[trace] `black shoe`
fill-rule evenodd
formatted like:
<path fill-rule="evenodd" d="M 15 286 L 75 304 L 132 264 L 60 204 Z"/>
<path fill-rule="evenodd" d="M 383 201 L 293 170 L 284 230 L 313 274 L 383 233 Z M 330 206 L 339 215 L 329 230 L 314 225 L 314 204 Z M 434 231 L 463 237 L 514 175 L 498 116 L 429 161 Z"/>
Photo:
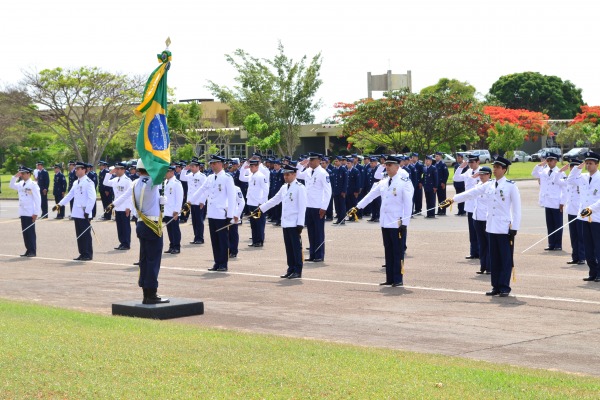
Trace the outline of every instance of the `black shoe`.
<path fill-rule="evenodd" d="M 380 283 L 378 284 L 381 286 L 387 286 L 389 285 L 390 286 L 394 284 L 391 282 L 386 282 L 388 281 Z"/>
<path fill-rule="evenodd" d="M 287 278 L 291 275 L 292 275 L 291 273 L 287 273 L 283 275 L 280 275 L 280 278 Z"/>
<path fill-rule="evenodd" d="M 311 262 L 312 262 L 316 259 L 312 258 L 305 258 L 304 261 Z"/>
<path fill-rule="evenodd" d="M 380 219 L 378 218 L 374 218 L 372 222 L 375 222 L 376 223 L 380 221 Z"/>
<path fill-rule="evenodd" d="M 476 274 L 483 274 L 486 272 L 484 271 L 476 271 Z"/>
<path fill-rule="evenodd" d="M 386 265 L 382 265 L 381 268 L 386 268 Z"/>
<path fill-rule="evenodd" d="M 279 222 L 277 222 L 273 225 L 276 226 L 281 226 L 281 223 Z"/>
<path fill-rule="evenodd" d="M 485 293 L 487 297 L 488 296 L 495 296 L 500 294 L 500 292 L 498 290 L 494 289 L 493 290 Z"/>
<path fill-rule="evenodd" d="M 291 274 L 286 278 L 289 279 L 294 279 L 301 278 L 301 274 L 297 273 L 293 273 Z"/>
<path fill-rule="evenodd" d="M 326 221 L 333 221 L 333 218 L 332 217 L 328 217 L 327 216 Z"/>
<path fill-rule="evenodd" d="M 59 217 L 54 218 L 60 220 L 65 218 L 61 216 L 57 216 Z"/>
<path fill-rule="evenodd" d="M 254 247 L 263 247 L 263 242 L 258 242 L 260 243 L 256 243 L 255 242 Z"/>
<path fill-rule="evenodd" d="M 490 271 L 486 271 L 485 273 L 486 275 L 490 275 L 492 273 Z"/>
<path fill-rule="evenodd" d="M 403 282 L 398 282 L 400 283 L 394 283 L 390 286 L 395 287 L 399 287 L 403 286 Z"/>
<path fill-rule="evenodd" d="M 167 298 L 161 298 L 158 294 L 154 293 L 147 297 L 144 298 L 142 303 L 145 304 L 157 304 L 168 303 L 171 301 Z"/>
<path fill-rule="evenodd" d="M 237 253 L 235 254 L 231 254 L 230 253 L 229 258 L 237 258 Z"/>
<path fill-rule="evenodd" d="M 170 254 L 172 251 L 172 249 L 167 249 L 169 250 L 163 252 L 166 254 Z"/>
<path fill-rule="evenodd" d="M 78 260 L 83 261 L 90 261 L 93 259 L 90 257 L 82 257 Z"/>
<path fill-rule="evenodd" d="M 570 265 L 575 264 L 579 264 L 580 262 L 576 260 L 570 260 L 572 261 L 568 261 L 567 264 L 572 264 Z"/>
<path fill-rule="evenodd" d="M 82 256 L 80 255 L 81 256 L 77 256 L 79 257 L 72 259 L 78 261 L 82 259 Z"/>
<path fill-rule="evenodd" d="M 321 258 L 316 258 L 311 261 L 316 263 L 318 262 L 322 262 L 325 261 Z"/>
<path fill-rule="evenodd" d="M 306 247 L 308 248 L 305 248 L 305 250 L 310 250 L 310 247 Z"/>
<path fill-rule="evenodd" d="M 138 262 L 134 262 L 133 265 L 135 266 L 139 266 L 140 265 L 139 260 Z"/>
<path fill-rule="evenodd" d="M 509 296 L 509 292 L 500 292 L 499 295 L 499 297 L 507 297 Z"/>
<path fill-rule="evenodd" d="M 217 266 L 213 266 L 213 267 L 206 269 L 209 271 L 217 271 L 218 269 L 218 267 Z"/>
<path fill-rule="evenodd" d="M 174 249 L 169 253 L 174 254 L 179 254 L 180 252 L 180 250 L 178 249 Z"/>
<path fill-rule="evenodd" d="M 114 249 L 119 250 L 128 250 L 131 248 L 126 246 L 121 245 L 118 247 Z"/>
<path fill-rule="evenodd" d="M 552 251 L 557 250 L 556 248 L 548 247 L 543 249 L 546 251 Z"/>
<path fill-rule="evenodd" d="M 464 258 L 469 260 L 472 259 L 479 259 L 479 256 L 475 256 L 469 255 L 470 256 L 467 256 Z"/>
<path fill-rule="evenodd" d="M 36 253 L 28 253 L 27 252 L 26 257 L 36 257 Z"/>
<path fill-rule="evenodd" d="M 226 267 L 220 267 L 218 268 L 214 271 L 221 272 L 227 272 L 228 270 L 228 268 Z"/>
<path fill-rule="evenodd" d="M 27 252 L 25 253 L 20 255 L 20 257 L 26 257 L 30 254 Z"/>
<path fill-rule="evenodd" d="M 594 277 L 586 277 L 588 278 L 583 278 L 583 281 L 594 281 L 598 278 Z"/>

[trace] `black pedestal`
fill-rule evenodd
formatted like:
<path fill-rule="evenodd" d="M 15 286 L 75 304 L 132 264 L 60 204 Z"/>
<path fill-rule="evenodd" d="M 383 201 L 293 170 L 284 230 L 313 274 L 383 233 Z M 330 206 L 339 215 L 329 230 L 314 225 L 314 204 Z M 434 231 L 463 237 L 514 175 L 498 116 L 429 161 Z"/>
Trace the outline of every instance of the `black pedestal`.
<path fill-rule="evenodd" d="M 204 313 L 204 307 L 203 302 L 197 300 L 178 298 L 170 298 L 170 303 L 143 305 L 141 300 L 133 301 L 126 301 L 112 304 L 112 314 L 116 315 L 143 318 L 158 319 L 162 320 L 196 315 L 200 315 Z"/>

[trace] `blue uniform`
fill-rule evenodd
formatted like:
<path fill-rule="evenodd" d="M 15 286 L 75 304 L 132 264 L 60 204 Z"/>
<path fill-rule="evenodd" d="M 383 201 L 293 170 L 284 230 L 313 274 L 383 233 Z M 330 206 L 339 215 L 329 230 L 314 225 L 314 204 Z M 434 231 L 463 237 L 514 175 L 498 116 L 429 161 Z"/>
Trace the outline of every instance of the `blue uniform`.
<path fill-rule="evenodd" d="M 61 172 L 57 172 L 54 177 L 53 194 L 55 198 L 55 203 L 58 204 L 62 199 L 67 191 L 67 182 L 65 177 Z M 65 207 L 61 205 L 57 218 L 61 219 L 64 218 L 65 212 Z"/>
<path fill-rule="evenodd" d="M 108 168 L 105 168 L 100 171 L 98 178 L 99 178 L 99 190 L 102 203 L 104 210 L 111 204 L 114 198 L 114 193 L 111 187 L 108 187 L 103 184 L 105 176 L 108 172 Z M 109 212 L 103 214 L 103 220 L 111 220 L 111 213 Z"/>
<path fill-rule="evenodd" d="M 355 207 L 358 202 L 358 195 L 360 192 L 362 187 L 361 176 L 361 172 L 355 167 L 348 170 L 348 185 L 346 199 L 346 208 L 349 209 Z"/>
<path fill-rule="evenodd" d="M 283 173 L 281 169 L 277 170 L 274 169 L 270 171 L 269 190 L 269 199 L 276 195 L 281 188 L 284 182 Z M 272 208 L 269 212 L 270 219 L 278 226 L 281 224 L 281 214 L 282 210 L 281 203 Z"/>
<path fill-rule="evenodd" d="M 348 172 L 346 168 L 342 166 L 338 167 L 334 167 L 333 173 L 330 175 L 332 184 L 332 190 L 334 205 L 336 214 L 337 224 L 343 221 L 346 215 L 346 201 L 345 196 L 347 195 L 348 179 Z"/>
<path fill-rule="evenodd" d="M 446 186 L 449 176 L 448 168 L 444 162 L 440 159 L 435 165 L 438 171 L 438 181 L 437 194 L 438 204 L 446 200 Z M 446 209 L 442 209 L 438 207 L 437 214 L 440 215 L 446 215 Z"/>
<path fill-rule="evenodd" d="M 48 214 L 48 198 L 47 198 L 49 187 L 50 182 L 49 180 L 49 176 L 48 172 L 44 169 L 39 170 L 37 177 L 37 183 L 40 189 L 41 200 L 41 204 L 42 216 Z"/>
<path fill-rule="evenodd" d="M 427 218 L 435 218 L 435 190 L 437 190 L 439 184 L 438 177 L 438 172 L 437 168 L 433 165 L 428 167 L 424 165 L 423 175 L 421 181 L 425 196 L 427 210 Z"/>
<path fill-rule="evenodd" d="M 454 180 L 453 185 L 455 189 L 456 194 L 459 194 L 465 191 L 465 182 L 463 181 L 458 181 Z M 466 215 L 465 206 L 464 208 L 464 203 L 459 203 L 458 206 L 458 211 L 457 215 Z M 459 162 L 455 162 L 453 166 L 454 170 L 455 174 L 456 172 L 460 166 Z M 464 170 L 463 168 L 461 173 L 464 173 L 468 170 L 465 168 Z"/>
<path fill-rule="evenodd" d="M 413 197 L 413 213 L 416 214 L 420 213 L 422 211 L 423 193 L 422 182 L 424 166 L 422 162 L 418 161 L 414 164 L 412 164 L 415 170 L 416 176 L 416 183 L 414 186 L 415 191 Z"/>
<path fill-rule="evenodd" d="M 98 187 L 98 177 L 96 173 L 92 169 L 87 175 L 90 180 L 94 183 L 94 186 L 95 194 Z M 92 212 L 92 218 L 94 218 L 96 214 L 96 202 L 94 202 L 94 204 Z"/>
<path fill-rule="evenodd" d="M 368 215 L 369 211 L 372 217 L 370 220 L 372 222 L 378 222 L 380 215 L 381 197 L 377 197 L 365 207 L 365 211 Z M 369 193 L 373 186 L 381 180 L 375 178 L 375 172 L 377 171 L 377 167 L 373 168 L 369 167 L 365 168 L 367 171 L 365 175 L 364 193 Z"/>

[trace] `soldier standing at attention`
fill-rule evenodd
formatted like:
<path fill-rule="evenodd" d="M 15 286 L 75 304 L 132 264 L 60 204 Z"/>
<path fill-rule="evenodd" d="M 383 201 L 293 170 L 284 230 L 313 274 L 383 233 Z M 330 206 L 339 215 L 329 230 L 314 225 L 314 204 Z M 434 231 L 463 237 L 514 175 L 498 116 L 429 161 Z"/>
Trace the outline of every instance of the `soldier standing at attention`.
<path fill-rule="evenodd" d="M 346 167 L 348 171 L 348 187 L 346 191 L 346 208 L 347 210 L 351 209 L 356 206 L 361 189 L 362 184 L 361 181 L 361 173 L 354 165 L 352 157 L 348 157 Z M 348 222 L 354 222 L 355 220 L 349 217 Z"/>
<path fill-rule="evenodd" d="M 160 206 L 165 204 L 167 199 L 159 194 L 159 185 L 155 185 L 145 169 L 142 159 L 138 159 L 137 166 L 139 173 L 139 177 L 133 185 L 133 203 L 139 219 L 135 230 L 140 243 L 139 275 L 138 284 L 143 290 L 143 304 L 151 304 L 168 303 L 170 299 L 162 298 L 157 294 L 158 282 L 163 245 L 162 227 L 160 218 L 162 214 Z"/>
<path fill-rule="evenodd" d="M 438 181 L 437 194 L 438 204 L 442 202 L 446 199 L 446 186 L 449 175 L 448 169 L 446 165 L 443 160 L 444 154 L 441 152 L 435 152 L 435 159 L 436 161 L 435 166 L 438 171 Z M 438 207 L 437 215 L 444 216 L 446 215 L 446 210 Z"/>
<path fill-rule="evenodd" d="M 511 162 L 503 157 L 497 157 L 493 163 L 493 173 L 496 180 L 491 180 L 484 184 L 477 186 L 443 202 L 440 207 L 447 207 L 454 202 L 460 202 L 469 199 L 474 199 L 481 195 L 487 196 L 489 201 L 486 225 L 486 230 L 488 234 L 492 291 L 485 292 L 487 296 L 494 296 L 507 297 L 511 291 L 510 282 L 511 272 L 514 265 L 513 261 L 514 239 L 520 227 L 521 219 L 521 200 L 519 190 L 513 181 L 506 179 L 505 175 Z"/>
<path fill-rule="evenodd" d="M 569 224 L 570 241 L 572 248 L 572 255 L 571 260 L 566 263 L 569 264 L 583 265 L 586 261 L 583 234 L 583 225 L 585 222 L 578 220 Z M 565 176 L 561 179 L 562 193 L 561 203 L 565 204 L 564 211 L 565 209 L 570 223 L 577 218 L 580 211 L 580 188 L 575 185 L 567 185 L 567 177 Z M 572 160 L 569 164 L 561 168 L 560 172 L 564 172 L 568 169 L 572 170 L 581 164 L 581 161 L 577 160 Z"/>
<path fill-rule="evenodd" d="M 55 198 L 55 204 L 58 204 L 66 194 L 67 186 L 67 182 L 65 177 L 62 173 L 62 169 L 59 164 L 55 164 L 54 167 L 55 176 L 54 174 L 53 194 Z M 65 207 L 61 206 L 56 219 L 63 219 L 65 215 Z"/>
<path fill-rule="evenodd" d="M 453 164 L 455 176 L 458 168 L 461 168 L 462 174 L 464 174 L 467 170 L 466 168 L 462 169 L 461 166 L 464 161 L 464 157 L 462 153 L 456 153 L 456 160 L 454 164 Z M 453 179 L 453 185 L 455 189 L 456 194 L 459 194 L 465 191 L 465 181 L 457 181 Z M 457 216 L 463 216 L 467 215 L 464 207 L 465 203 L 458 203 L 458 211 Z"/>
<path fill-rule="evenodd" d="M 107 206 L 106 212 L 109 213 L 114 209 L 119 245 L 115 250 L 129 250 L 131 239 L 131 228 L 130 215 L 133 208 L 132 197 L 132 182 L 130 178 L 125 175 L 125 163 L 117 163 L 113 170 L 114 174 L 108 173 L 104 174 L 103 186 L 107 189 L 112 188 L 115 198 L 113 202 Z"/>
<path fill-rule="evenodd" d="M 468 163 L 463 162 L 456 170 L 453 178 L 455 182 L 465 182 L 465 189 L 469 190 L 475 187 L 480 181 L 478 177 L 474 178 L 480 169 L 479 165 L 480 161 L 479 156 L 475 155 L 468 155 Z M 464 208 L 467 213 L 470 244 L 470 252 L 466 259 L 477 259 L 480 257 L 479 252 L 479 246 L 475 229 L 473 217 L 474 206 L 475 204 L 474 200 L 466 200 Z M 469 167 L 467 170 L 467 164 Z"/>
<path fill-rule="evenodd" d="M 334 168 L 331 176 L 332 190 L 332 194 L 336 216 L 336 221 L 332 223 L 336 225 L 340 224 L 345 225 L 346 209 L 346 192 L 348 185 L 348 170 L 342 165 L 342 161 L 345 160 L 343 156 L 338 155 L 335 159 L 334 164 Z"/>
<path fill-rule="evenodd" d="M 194 240 L 189 243 L 192 244 L 204 244 L 204 219 L 205 213 L 201 211 L 200 201 L 195 194 L 205 182 L 207 178 L 205 174 L 200 171 L 200 163 L 197 157 L 194 157 L 190 162 L 188 167 L 191 172 L 190 174 L 187 170 L 181 171 L 180 180 L 188 183 L 187 202 L 190 203 L 192 223 L 194 234 Z"/>
<path fill-rule="evenodd" d="M 92 164 L 86 164 L 87 172 L 86 172 L 88 177 L 94 184 L 94 189 L 95 193 L 96 193 L 98 186 L 98 176 L 96 173 Z M 94 201 L 94 204 L 92 212 L 91 217 L 94 218 L 96 214 L 96 207 L 97 209 L 96 201 Z"/>
<path fill-rule="evenodd" d="M 71 190 L 74 182 L 78 179 L 77 178 L 75 171 L 75 166 L 76 162 L 74 160 L 70 160 L 68 163 L 69 172 L 68 173 L 68 183 L 67 192 Z M 70 202 L 70 213 L 72 214 L 73 210 L 73 206 L 74 200 L 73 198 Z M 71 215 L 70 214 L 69 219 L 71 219 Z"/>
<path fill-rule="evenodd" d="M 283 169 L 285 183 L 275 195 L 267 202 L 259 207 L 263 213 L 278 204 L 282 204 L 282 228 L 288 268 L 285 274 L 280 276 L 282 278 L 292 279 L 301 278 L 303 265 L 301 235 L 304 225 L 306 210 L 306 188 L 296 180 L 296 168 L 286 164 Z"/>
<path fill-rule="evenodd" d="M 298 170 L 297 177 L 304 179 L 306 183 L 307 199 L 307 206 L 305 219 L 308 232 L 310 256 L 304 261 L 316 262 L 320 262 L 324 261 L 325 249 L 325 215 L 331 196 L 332 190 L 328 173 L 320 166 L 321 154 L 312 152 L 308 154 L 308 159 L 298 164 Z"/>
<path fill-rule="evenodd" d="M 73 259 L 77 261 L 89 261 L 93 259 L 93 250 L 90 221 L 92 212 L 96 202 L 96 193 L 94 184 L 86 175 L 87 164 L 80 162 L 76 162 L 75 169 L 77 179 L 68 194 L 55 206 L 55 210 L 69 202 L 73 197 L 74 201 L 72 216 L 75 226 L 79 256 Z"/>
<path fill-rule="evenodd" d="M 164 194 L 167 199 L 164 210 L 163 223 L 167 224 L 167 231 L 169 239 L 169 249 L 163 253 L 175 254 L 179 254 L 181 247 L 181 233 L 179 223 L 179 214 L 183 204 L 183 188 L 181 182 L 175 177 L 176 166 L 170 166 L 166 174 L 166 179 L 164 187 Z"/>
<path fill-rule="evenodd" d="M 242 171 L 240 174 L 240 180 L 243 182 L 248 182 L 247 201 L 248 209 L 252 215 L 257 210 L 260 204 L 264 203 L 268 200 L 269 186 L 269 181 L 259 168 L 260 161 L 257 159 L 252 159 L 242 165 Z M 250 220 L 252 236 L 252 243 L 247 246 L 251 247 L 263 247 L 264 243 L 264 237 L 266 216 L 261 213 L 258 215 L 253 215 Z M 249 173 L 245 172 L 249 168 Z"/>
<path fill-rule="evenodd" d="M 422 179 L 422 186 L 424 190 L 426 203 L 427 213 L 426 218 L 435 218 L 436 193 L 438 186 L 438 171 L 436 167 L 432 163 L 432 156 L 426 156 Z"/>
<path fill-rule="evenodd" d="M 423 163 L 419 159 L 419 154 L 413 152 L 410 157 L 411 159 L 411 163 L 416 172 L 416 185 L 414 185 L 413 213 L 413 214 L 418 215 L 422 212 L 423 194 L 422 178 L 423 174 L 424 167 Z"/>
<path fill-rule="evenodd" d="M 41 212 L 41 199 L 40 190 L 38 186 L 31 178 L 33 170 L 27 167 L 21 166 L 17 174 L 11 178 L 9 187 L 18 192 L 19 202 L 19 213 L 23 237 L 26 251 L 21 257 L 36 257 L 37 248 L 36 245 L 36 233 L 34 224 Z"/>
<path fill-rule="evenodd" d="M 37 184 L 40 190 L 41 200 L 41 210 L 42 214 L 39 219 L 43 219 L 47 218 L 48 210 L 48 200 L 47 196 L 48 194 L 50 181 L 48 172 L 44 168 L 44 162 L 39 160 L 36 164 L 37 171 Z"/>
<path fill-rule="evenodd" d="M 559 156 L 551 152 L 547 152 L 545 161 L 536 165 L 532 172 L 532 176 L 539 179 L 540 187 L 540 205 L 545 208 L 546 225 L 548 234 L 555 232 L 548 237 L 548 247 L 543 250 L 548 251 L 558 251 L 562 250 L 562 234 L 563 230 L 559 229 L 563 224 L 563 208 L 564 204 L 561 204 L 561 181 L 566 175 L 556 166 Z"/>

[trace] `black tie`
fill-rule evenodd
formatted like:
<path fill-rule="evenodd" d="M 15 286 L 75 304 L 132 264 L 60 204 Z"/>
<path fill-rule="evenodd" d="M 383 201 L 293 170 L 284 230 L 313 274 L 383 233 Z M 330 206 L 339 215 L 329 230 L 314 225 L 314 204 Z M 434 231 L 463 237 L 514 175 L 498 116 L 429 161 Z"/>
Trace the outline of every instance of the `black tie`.
<path fill-rule="evenodd" d="M 552 169 L 550 170 L 548 175 L 550 176 L 552 174 L 553 170 Z"/>
<path fill-rule="evenodd" d="M 217 175 L 215 173 L 215 181 L 217 179 Z"/>
<path fill-rule="evenodd" d="M 496 180 L 495 185 L 496 189 L 498 187 L 498 183 Z"/>
<path fill-rule="evenodd" d="M 312 177 L 314 173 L 314 168 L 311 172 L 311 177 Z"/>
<path fill-rule="evenodd" d="M 475 170 L 473 170 L 472 173 L 473 176 L 475 174 Z"/>
<path fill-rule="evenodd" d="M 390 178 L 388 182 L 388 187 L 391 186 L 392 180 L 392 178 Z"/>
<path fill-rule="evenodd" d="M 290 186 L 289 182 L 287 185 L 288 191 L 290 187 Z"/>
<path fill-rule="evenodd" d="M 589 182 L 587 183 L 591 184 L 592 179 L 591 175 L 589 178 Z"/>

